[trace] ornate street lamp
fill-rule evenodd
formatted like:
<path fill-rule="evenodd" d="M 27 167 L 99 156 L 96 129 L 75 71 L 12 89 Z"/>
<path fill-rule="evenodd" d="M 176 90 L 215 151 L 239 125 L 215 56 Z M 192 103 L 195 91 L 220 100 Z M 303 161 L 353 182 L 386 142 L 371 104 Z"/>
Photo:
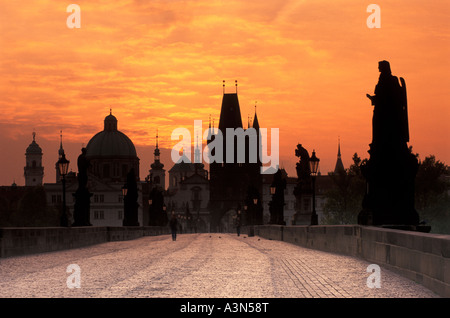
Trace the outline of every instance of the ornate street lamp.
<path fill-rule="evenodd" d="M 63 222 L 62 226 L 67 226 L 68 224 L 68 220 L 66 212 L 66 203 L 65 186 L 66 182 L 65 177 L 67 174 L 70 161 L 69 162 L 66 158 L 64 153 L 58 161 L 58 164 L 59 172 L 62 178 L 63 194 L 63 213 L 62 218 Z"/>
<path fill-rule="evenodd" d="M 309 161 L 310 170 L 312 178 L 313 196 L 313 209 L 311 217 L 311 225 L 318 225 L 318 216 L 316 212 L 315 205 L 315 180 L 318 172 L 319 162 L 320 160 L 316 157 L 315 152 L 313 149 L 312 155 Z"/>

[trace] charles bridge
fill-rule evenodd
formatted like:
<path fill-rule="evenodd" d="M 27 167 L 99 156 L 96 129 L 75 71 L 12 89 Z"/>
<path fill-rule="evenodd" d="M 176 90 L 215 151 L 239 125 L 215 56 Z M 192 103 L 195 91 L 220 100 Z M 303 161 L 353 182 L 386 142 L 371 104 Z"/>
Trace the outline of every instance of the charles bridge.
<path fill-rule="evenodd" d="M 0 296 L 4 298 L 15 297 L 201 297 L 290 297 L 301 298 L 318 297 L 322 298 L 385 297 L 391 298 L 428 297 L 450 297 L 450 236 L 359 225 L 309 226 L 289 226 L 263 225 L 243 228 L 240 237 L 235 233 L 180 233 L 176 241 L 172 241 L 168 227 L 116 227 L 0 228 Z M 68 278 L 74 269 L 69 266 L 80 269 L 81 288 L 70 288 Z M 376 267 L 380 276 L 376 285 Z"/>

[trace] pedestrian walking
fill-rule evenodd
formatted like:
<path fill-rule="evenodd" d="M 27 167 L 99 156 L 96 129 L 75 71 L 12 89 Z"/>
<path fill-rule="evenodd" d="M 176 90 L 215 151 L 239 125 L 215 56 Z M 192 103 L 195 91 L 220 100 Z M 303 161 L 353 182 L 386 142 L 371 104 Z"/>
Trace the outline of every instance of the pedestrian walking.
<path fill-rule="evenodd" d="M 238 212 L 236 216 L 235 223 L 236 228 L 237 232 L 237 236 L 240 236 L 241 219 L 240 211 L 239 209 Z"/>
<path fill-rule="evenodd" d="M 177 230 L 178 226 L 178 221 L 176 216 L 173 212 L 172 215 L 169 224 L 170 222 L 170 226 L 172 234 L 172 240 L 175 241 L 176 241 Z"/>

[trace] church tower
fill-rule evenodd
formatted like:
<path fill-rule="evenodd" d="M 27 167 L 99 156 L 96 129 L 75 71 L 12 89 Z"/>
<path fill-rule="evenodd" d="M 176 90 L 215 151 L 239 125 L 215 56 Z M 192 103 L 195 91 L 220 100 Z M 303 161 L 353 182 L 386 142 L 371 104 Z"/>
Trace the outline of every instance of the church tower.
<path fill-rule="evenodd" d="M 339 171 L 341 171 L 345 172 L 345 170 L 341 157 L 340 144 L 340 140 L 339 138 L 338 145 L 338 150 L 337 159 L 335 167 L 334 173 L 339 173 Z"/>
<path fill-rule="evenodd" d="M 222 221 L 222 217 L 231 210 L 237 211 L 239 209 L 244 210 L 244 206 L 248 206 L 249 194 L 252 198 L 251 203 L 256 195 L 259 199 L 259 204 L 261 203 L 262 191 L 262 180 L 259 168 L 258 163 L 249 163 L 249 144 L 250 140 L 249 136 L 245 135 L 245 163 L 241 163 L 237 162 L 237 137 L 232 135 L 233 140 L 227 140 L 227 128 L 238 129 L 243 129 L 241 114 L 237 91 L 237 81 L 236 84 L 236 93 L 226 93 L 224 88 L 222 103 L 218 128 L 222 134 L 223 138 L 223 163 L 218 162 L 210 163 L 210 204 L 213 230 L 219 229 Z M 228 143 L 234 143 L 234 161 L 230 163 L 227 159 L 227 151 L 230 150 Z M 256 114 L 253 122 L 253 126 L 259 133 L 259 125 Z"/>
<path fill-rule="evenodd" d="M 151 165 L 151 169 L 149 171 L 150 180 L 153 187 L 156 187 L 162 189 L 160 190 L 165 190 L 165 173 L 164 164 L 161 163 L 160 158 L 160 152 L 158 142 L 158 133 L 157 131 L 156 138 L 156 147 L 154 153 L 154 161 Z"/>
<path fill-rule="evenodd" d="M 61 177 L 59 169 L 59 167 L 58 163 L 59 159 L 61 159 L 64 154 L 65 156 L 65 152 L 62 145 L 62 131 L 60 131 L 60 147 L 58 153 L 58 160 L 55 164 L 56 174 L 56 183 L 61 182 Z"/>
<path fill-rule="evenodd" d="M 33 140 L 26 150 L 25 157 L 26 155 L 26 165 L 24 168 L 25 186 L 42 186 L 43 184 L 44 169 L 42 165 L 42 157 L 43 155 L 42 150 L 35 140 L 36 134 L 37 133 L 33 132 Z"/>

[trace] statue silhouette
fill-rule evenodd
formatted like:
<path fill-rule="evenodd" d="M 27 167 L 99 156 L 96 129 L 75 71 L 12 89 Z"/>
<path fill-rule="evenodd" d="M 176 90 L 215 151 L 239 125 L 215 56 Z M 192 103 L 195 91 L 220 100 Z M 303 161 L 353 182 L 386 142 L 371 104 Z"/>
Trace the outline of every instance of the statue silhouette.
<path fill-rule="evenodd" d="M 362 206 L 362 210 L 358 217 L 358 223 L 365 225 L 392 226 L 405 226 L 409 229 L 416 229 L 419 222 L 419 216 L 414 207 L 414 182 L 418 166 L 417 158 L 409 151 L 407 144 L 409 140 L 409 130 L 407 110 L 406 83 L 404 79 L 400 78 L 401 86 L 397 77 L 392 75 L 389 61 L 380 61 L 378 65 L 380 76 L 373 95 L 366 94 L 374 107 L 372 123 L 372 141 L 369 152 L 371 158 L 361 165 L 361 171 L 367 182 L 367 187 Z"/>
<path fill-rule="evenodd" d="M 86 187 L 87 185 L 88 180 L 88 176 L 87 172 L 90 165 L 89 161 L 86 157 L 86 148 L 82 148 L 82 152 L 79 156 L 77 161 L 78 171 L 79 171 L 78 175 L 78 179 L 79 187 Z"/>
<path fill-rule="evenodd" d="M 78 172 L 77 179 L 78 177 L 78 187 L 76 191 L 73 195 L 75 200 L 74 209 L 74 222 L 71 226 L 91 226 L 90 219 L 90 199 L 93 194 L 94 193 L 90 193 L 87 187 L 88 181 L 88 170 L 90 166 L 90 162 L 86 157 L 86 148 L 83 147 L 81 150 L 82 152 L 79 156 L 77 160 Z"/>
<path fill-rule="evenodd" d="M 400 78 L 402 85 L 400 85 L 397 77 L 392 75 L 389 61 L 380 61 L 378 66 L 380 73 L 379 80 L 375 88 L 375 95 L 366 95 L 371 101 L 374 108 L 372 124 L 373 131 L 372 134 L 372 144 L 374 148 L 387 147 L 391 146 L 396 147 L 401 143 L 405 143 L 409 141 L 409 134 L 407 110 L 406 87 L 405 80 Z"/>

